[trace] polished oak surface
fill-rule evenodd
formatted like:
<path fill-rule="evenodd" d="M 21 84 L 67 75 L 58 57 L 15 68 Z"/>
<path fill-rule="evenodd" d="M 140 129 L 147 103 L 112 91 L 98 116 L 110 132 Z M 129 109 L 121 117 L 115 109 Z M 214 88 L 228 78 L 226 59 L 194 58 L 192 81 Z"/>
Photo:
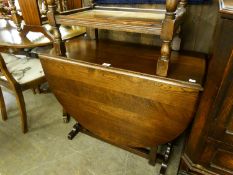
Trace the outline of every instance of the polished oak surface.
<path fill-rule="evenodd" d="M 195 78 L 200 82 L 204 74 L 205 63 L 203 59 L 192 56 L 184 56 L 180 59 L 178 55 L 173 56 L 174 71 L 170 78 L 156 77 L 154 69 L 156 64 L 155 53 L 159 54 L 159 51 L 152 47 L 119 42 L 97 40 L 99 41 L 87 40 L 81 38 L 67 43 L 68 57 L 73 59 L 68 58 L 44 55 L 40 55 L 41 61 L 48 81 L 55 95 L 66 111 L 78 121 L 84 127 L 98 136 L 104 139 L 119 145 L 124 145 L 132 147 L 154 147 L 159 144 L 166 143 L 174 139 L 186 129 L 192 118 L 198 98 L 199 92 L 202 89 L 199 83 L 178 80 L 188 78 Z M 171 79 L 171 77 L 176 77 L 179 79 Z M 188 77 L 182 76 L 185 74 L 189 75 Z M 105 65 L 112 64 L 109 66 Z"/>
<path fill-rule="evenodd" d="M 158 47 L 122 42 L 106 40 L 90 40 L 85 37 L 78 37 L 80 38 L 70 40 L 66 44 L 67 52 L 67 56 L 73 59 L 85 61 L 97 64 L 110 63 L 111 67 L 124 69 L 132 71 L 139 72 L 151 75 L 156 75 L 156 63 L 160 53 L 160 51 Z M 190 84 L 191 86 L 201 88 L 200 84 L 202 84 L 202 80 L 205 68 L 205 59 L 203 55 L 196 53 L 178 54 L 178 52 L 173 52 L 171 58 L 171 68 L 169 73 L 168 78 L 175 79 L 178 81 L 180 80 L 184 83 Z M 190 83 L 189 79 L 196 80 L 196 83 Z"/>
<path fill-rule="evenodd" d="M 13 22 L 8 20 L 0 19 L 0 46 L 10 47 L 15 48 L 28 48 L 32 47 L 43 46 L 48 44 L 52 44 L 53 43 L 41 33 L 37 32 L 29 32 L 26 37 L 21 33 L 17 31 L 17 29 Z M 68 39 L 81 34 L 85 32 L 85 28 L 75 27 L 62 27 L 64 26 L 60 27 L 60 28 L 63 38 L 64 39 Z M 45 28 L 49 31 L 53 30 L 52 29 L 49 25 L 45 25 Z"/>

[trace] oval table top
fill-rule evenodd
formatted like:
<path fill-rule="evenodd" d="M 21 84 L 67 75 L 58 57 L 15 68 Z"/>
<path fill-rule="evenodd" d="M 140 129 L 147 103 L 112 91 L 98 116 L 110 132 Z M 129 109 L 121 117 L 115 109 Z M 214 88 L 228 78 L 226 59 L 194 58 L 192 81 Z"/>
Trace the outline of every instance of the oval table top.
<path fill-rule="evenodd" d="M 17 31 L 16 27 L 12 21 L 3 19 L 0 19 L 0 47 L 22 48 L 28 48 L 42 46 L 47 45 L 52 43 L 49 39 L 39 32 L 30 32 L 24 37 L 21 33 Z M 62 35 L 62 39 L 64 40 L 69 39 L 82 34 L 85 32 L 85 28 L 76 26 L 61 26 L 60 29 Z M 49 31 L 52 31 L 52 27 L 47 24 L 43 26 Z"/>

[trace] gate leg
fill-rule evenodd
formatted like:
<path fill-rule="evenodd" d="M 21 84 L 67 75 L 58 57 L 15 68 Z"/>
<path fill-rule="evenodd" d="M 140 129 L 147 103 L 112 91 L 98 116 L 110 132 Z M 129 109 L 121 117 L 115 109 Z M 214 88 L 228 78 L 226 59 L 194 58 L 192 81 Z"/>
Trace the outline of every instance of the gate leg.
<path fill-rule="evenodd" d="M 165 152 L 162 164 L 161 163 L 160 175 L 164 175 L 166 172 L 168 166 L 168 162 L 170 157 L 172 148 L 172 144 L 170 143 L 168 143 L 167 146 L 166 152 Z"/>
<path fill-rule="evenodd" d="M 150 148 L 149 157 L 149 164 L 155 166 L 157 156 L 157 152 L 158 146 L 154 146 L 156 147 L 152 147 Z"/>

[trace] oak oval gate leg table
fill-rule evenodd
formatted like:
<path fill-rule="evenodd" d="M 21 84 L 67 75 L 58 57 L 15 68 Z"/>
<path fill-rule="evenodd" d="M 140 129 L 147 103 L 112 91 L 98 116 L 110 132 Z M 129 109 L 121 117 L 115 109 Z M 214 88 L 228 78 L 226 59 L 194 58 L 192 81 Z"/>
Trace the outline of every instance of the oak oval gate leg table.
<path fill-rule="evenodd" d="M 168 147 L 163 156 L 164 164 L 162 165 L 161 174 L 165 172 L 169 155 L 171 151 L 171 144 L 168 144 L 179 136 L 188 126 L 192 119 L 198 102 L 199 92 L 203 90 L 202 83 L 205 71 L 205 59 L 203 55 L 197 54 L 182 54 L 171 51 L 171 42 L 175 34 L 180 28 L 186 12 L 186 0 L 166 0 L 166 10 L 160 9 L 146 9 L 99 6 L 94 1 L 89 7 L 60 13 L 56 11 L 56 6 L 54 0 L 48 2 L 48 12 L 47 17 L 54 30 L 54 49 L 55 55 L 49 55 L 43 54 L 39 55 L 45 73 L 50 86 L 54 94 L 65 110 L 78 122 L 74 127 L 68 138 L 72 139 L 79 131 L 96 137 L 147 158 L 151 164 L 155 164 L 157 147 L 162 144 L 167 144 Z M 102 29 L 147 34 L 160 35 L 163 42 L 159 50 L 155 47 L 136 44 L 98 39 L 99 40 L 91 40 L 86 37 L 80 37 L 73 41 L 69 41 L 65 44 L 61 37 L 58 27 L 61 25 L 77 25 L 96 29 L 97 30 Z"/>

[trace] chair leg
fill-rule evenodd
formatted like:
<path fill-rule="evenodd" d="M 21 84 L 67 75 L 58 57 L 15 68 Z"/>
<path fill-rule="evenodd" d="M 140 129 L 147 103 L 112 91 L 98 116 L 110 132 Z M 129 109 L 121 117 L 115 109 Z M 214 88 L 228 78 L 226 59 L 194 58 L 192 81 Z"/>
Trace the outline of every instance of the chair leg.
<path fill-rule="evenodd" d="M 3 121 L 7 120 L 7 116 L 5 103 L 2 91 L 2 89 L 0 86 L 0 103 L 1 111 L 2 119 Z"/>
<path fill-rule="evenodd" d="M 16 94 L 16 98 L 17 102 L 20 112 L 21 118 L 22 132 L 25 133 L 28 131 L 27 122 L 27 117 L 25 105 L 24 98 L 22 92 L 23 91 L 17 90 L 15 92 Z"/>

